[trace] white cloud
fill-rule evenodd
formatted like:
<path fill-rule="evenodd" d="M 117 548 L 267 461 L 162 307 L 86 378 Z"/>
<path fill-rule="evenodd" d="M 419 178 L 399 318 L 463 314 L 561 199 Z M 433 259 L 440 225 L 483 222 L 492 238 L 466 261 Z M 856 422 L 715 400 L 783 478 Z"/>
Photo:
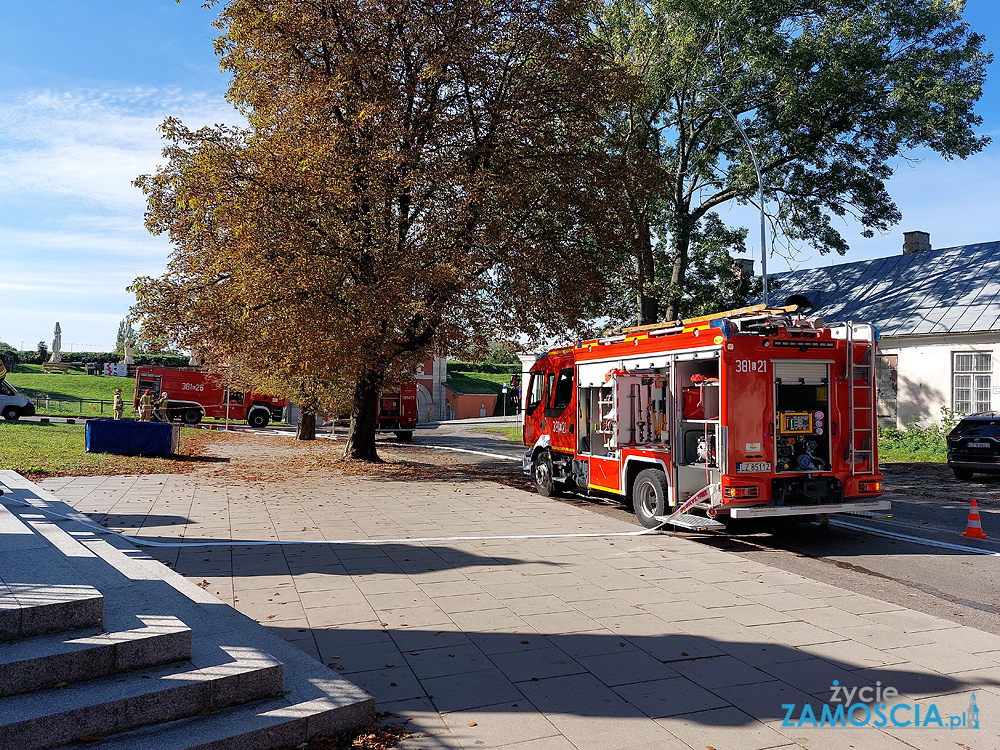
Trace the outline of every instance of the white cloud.
<path fill-rule="evenodd" d="M 144 197 L 131 183 L 140 174 L 154 172 L 161 161 L 162 142 L 157 128 L 166 116 L 176 116 L 192 129 L 217 123 L 244 124 L 243 118 L 218 96 L 172 89 L 138 87 L 113 90 L 36 91 L 0 99 L 0 331 L 0 338 L 18 346 L 22 340 L 35 342 L 49 335 L 56 320 L 62 322 L 68 343 L 79 342 L 78 351 L 100 341 L 113 342 L 117 326 L 134 300 L 124 289 L 136 276 L 162 274 L 170 249 L 166 237 L 152 237 L 144 228 Z"/>
<path fill-rule="evenodd" d="M 0 185 L 0 197 L 48 196 L 69 197 L 88 203 L 98 203 L 111 212 L 141 213 L 144 204 L 143 195 L 130 184 L 140 174 L 154 171 L 161 158 L 162 143 L 157 128 L 167 115 L 176 116 L 192 127 L 226 121 L 240 123 L 243 118 L 223 100 L 202 94 L 185 94 L 178 90 L 132 88 L 114 91 L 39 92 L 23 95 L 12 102 L 0 104 L 0 171 L 6 176 Z"/>

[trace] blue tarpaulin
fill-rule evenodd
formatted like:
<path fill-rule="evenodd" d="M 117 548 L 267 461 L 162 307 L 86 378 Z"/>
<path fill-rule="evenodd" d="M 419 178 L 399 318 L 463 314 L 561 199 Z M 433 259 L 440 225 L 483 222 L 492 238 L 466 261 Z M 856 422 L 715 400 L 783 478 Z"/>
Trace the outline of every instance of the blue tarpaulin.
<path fill-rule="evenodd" d="M 154 455 L 167 456 L 176 451 L 179 426 L 166 423 L 99 419 L 87 421 L 85 452 L 142 455 Z"/>

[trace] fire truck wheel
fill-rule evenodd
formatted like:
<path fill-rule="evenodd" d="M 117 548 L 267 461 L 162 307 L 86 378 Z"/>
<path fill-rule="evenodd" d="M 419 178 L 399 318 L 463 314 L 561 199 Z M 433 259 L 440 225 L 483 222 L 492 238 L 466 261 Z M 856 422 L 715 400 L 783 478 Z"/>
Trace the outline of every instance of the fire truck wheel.
<path fill-rule="evenodd" d="M 401 442 L 408 443 L 412 442 L 413 435 L 412 431 L 396 431 L 395 434 L 397 439 Z"/>
<path fill-rule="evenodd" d="M 639 473 L 633 485 L 632 494 L 634 513 L 641 524 L 647 528 L 656 528 L 659 524 L 655 517 L 665 515 L 667 491 L 667 484 L 666 477 L 660 469 L 646 469 Z"/>
<path fill-rule="evenodd" d="M 196 409 L 188 409 L 183 412 L 182 417 L 183 422 L 187 424 L 196 424 L 200 422 L 202 417 L 201 412 Z"/>
<path fill-rule="evenodd" d="M 533 475 L 537 491 L 541 496 L 548 497 L 555 494 L 555 483 L 553 477 L 553 471 L 552 462 L 548 455 L 543 451 L 536 456 L 533 463 Z"/>
<path fill-rule="evenodd" d="M 249 415 L 247 419 L 248 424 L 252 427 L 260 429 L 265 428 L 269 422 L 269 414 L 266 409 L 259 408 L 252 411 Z"/>

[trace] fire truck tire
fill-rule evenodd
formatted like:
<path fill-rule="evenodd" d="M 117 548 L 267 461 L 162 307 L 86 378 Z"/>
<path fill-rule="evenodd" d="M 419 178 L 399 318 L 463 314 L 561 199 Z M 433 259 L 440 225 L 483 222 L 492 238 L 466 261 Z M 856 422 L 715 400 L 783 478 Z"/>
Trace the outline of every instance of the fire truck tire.
<path fill-rule="evenodd" d="M 187 424 L 196 424 L 200 422 L 202 418 L 202 415 L 200 411 L 196 409 L 186 409 L 182 415 L 182 421 Z"/>
<path fill-rule="evenodd" d="M 632 489 L 633 509 L 638 520 L 645 528 L 654 528 L 660 525 L 655 516 L 666 515 L 667 481 L 663 472 L 658 469 L 646 469 L 639 473 L 636 478 Z"/>
<path fill-rule="evenodd" d="M 258 408 L 250 412 L 247 419 L 249 426 L 260 429 L 267 427 L 270 420 L 270 415 L 266 409 Z"/>
<path fill-rule="evenodd" d="M 397 439 L 401 442 L 408 443 L 412 442 L 413 432 L 411 431 L 396 431 L 395 434 Z"/>
<path fill-rule="evenodd" d="M 537 492 L 542 496 L 549 497 L 556 494 L 555 483 L 553 476 L 553 468 L 551 459 L 544 450 L 538 453 L 533 462 L 533 470 L 532 475 L 534 479 Z"/>

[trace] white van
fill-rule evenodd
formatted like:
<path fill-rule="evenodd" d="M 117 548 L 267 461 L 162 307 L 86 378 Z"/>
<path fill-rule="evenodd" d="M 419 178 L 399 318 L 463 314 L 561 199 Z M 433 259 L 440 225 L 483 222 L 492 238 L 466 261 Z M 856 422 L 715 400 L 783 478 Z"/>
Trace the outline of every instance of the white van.
<path fill-rule="evenodd" d="M 30 398 L 22 395 L 5 379 L 0 379 L 0 414 L 6 421 L 14 421 L 23 416 L 31 416 L 35 414 L 35 407 Z"/>

